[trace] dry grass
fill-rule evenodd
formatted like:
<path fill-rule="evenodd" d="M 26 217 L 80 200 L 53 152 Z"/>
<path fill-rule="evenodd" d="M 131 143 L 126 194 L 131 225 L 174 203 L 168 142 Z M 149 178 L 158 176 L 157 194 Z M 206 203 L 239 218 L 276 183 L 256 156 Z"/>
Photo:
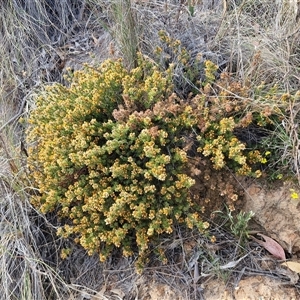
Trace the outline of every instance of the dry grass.
<path fill-rule="evenodd" d="M 253 86 L 259 85 L 263 81 L 272 85 L 276 83 L 286 90 L 291 91 L 299 88 L 299 69 L 298 67 L 300 58 L 297 49 L 297 41 L 299 38 L 299 31 L 300 25 L 298 21 L 299 17 L 299 11 L 295 1 L 286 1 L 281 1 L 254 1 L 244 1 L 238 6 L 232 4 L 232 9 L 227 12 L 224 16 L 218 35 L 219 40 L 228 44 L 230 51 L 232 67 L 245 82 L 249 82 Z"/>
<path fill-rule="evenodd" d="M 53 55 L 53 45 L 63 41 L 76 21 L 75 10 L 83 4 L 79 0 L 76 4 L 69 2 L 53 1 L 52 5 L 49 1 L 5 1 L 1 3 L 0 24 L 0 41 L 1 45 L 0 54 L 0 105 L 1 109 L 0 114 L 0 161 L 1 165 L 0 184 L 1 217 L 0 221 L 1 235 L 0 277 L 1 299 L 51 299 L 61 299 L 68 294 L 68 288 L 57 272 L 53 257 L 59 255 L 55 246 L 57 242 L 54 234 L 54 230 L 44 218 L 34 211 L 30 204 L 28 191 L 32 188 L 20 180 L 20 176 L 24 174 L 24 154 L 20 152 L 20 142 L 23 138 L 23 127 L 16 122 L 26 111 L 29 101 L 29 96 L 32 92 L 41 82 L 46 81 L 59 80 L 54 65 L 58 56 Z M 54 253 L 45 252 L 47 248 Z M 58 14 L 52 13 L 56 10 Z"/>
<path fill-rule="evenodd" d="M 138 33 L 137 22 L 135 18 L 135 14 L 131 5 L 131 0 L 113 0 L 111 8 L 111 13 L 113 17 L 113 25 L 109 26 L 113 28 L 113 34 L 115 38 L 118 43 L 124 59 L 124 62 L 128 69 L 136 67 L 137 60 L 138 42 Z"/>
<path fill-rule="evenodd" d="M 68 288 L 64 286 L 63 281 L 55 271 L 42 256 L 41 249 L 47 246 L 43 244 L 47 241 L 46 233 L 38 225 L 33 223 L 42 217 L 34 216 L 34 212 L 27 199 L 27 195 L 21 190 L 15 191 L 16 187 L 18 183 L 11 179 L 9 184 L 1 179 L 1 257 L 0 261 L 1 289 L 1 295 L 2 299 L 47 299 L 50 293 L 56 296 L 53 298 L 59 299 L 63 294 L 68 292 Z M 13 190 L 10 185 L 15 185 Z"/>
<path fill-rule="evenodd" d="M 155 282 L 166 283 L 184 299 L 200 299 L 199 278 L 203 281 L 215 276 L 239 278 L 248 273 L 266 273 L 257 262 L 260 254 L 253 251 L 253 245 L 249 244 L 243 249 L 229 233 L 225 231 L 223 225 L 215 226 L 212 232 L 220 242 L 218 250 L 205 238 L 194 232 L 184 232 L 178 227 L 173 237 L 162 239 L 167 251 L 168 262 L 164 267 L 154 259 L 141 277 L 135 273 L 132 261 L 115 256 L 105 264 L 100 264 L 97 257 L 88 257 L 83 250 L 69 241 L 64 241 L 55 237 L 55 216 L 42 216 L 31 207 L 29 200 L 34 188 L 20 178 L 25 174 L 25 154 L 21 152 L 20 143 L 23 139 L 23 127 L 17 120 L 26 114 L 33 105 L 32 95 L 42 83 L 62 80 L 61 74 L 65 64 L 76 58 L 77 49 L 91 41 L 94 45 L 93 52 L 102 59 L 109 55 L 108 44 L 112 41 L 109 35 L 103 34 L 102 25 L 114 25 L 121 35 L 117 37 L 116 52 L 129 56 L 129 66 L 134 59 L 130 56 L 137 43 L 139 49 L 155 60 L 154 49 L 160 43 L 157 32 L 162 29 L 175 39 L 180 39 L 192 56 L 191 64 L 198 53 L 202 53 L 203 59 L 209 59 L 232 72 L 246 84 L 254 87 L 264 81 L 269 85 L 277 83 L 282 91 L 292 92 L 299 89 L 300 71 L 300 55 L 298 42 L 300 38 L 299 8 L 294 1 L 279 0 L 275 1 L 233 1 L 215 1 L 214 8 L 209 5 L 210 1 L 195 1 L 193 17 L 187 4 L 180 4 L 176 1 L 135 1 L 132 7 L 138 29 L 138 42 L 132 28 L 126 28 L 120 13 L 112 15 L 106 1 L 95 0 L 37 1 L 6 0 L 1 2 L 0 17 L 0 200 L 1 215 L 0 220 L 0 294 L 2 299 L 82 299 L 98 292 L 98 299 L 122 299 L 121 291 L 125 294 L 123 299 L 140 299 L 149 292 L 143 290 L 149 277 Z M 299 119 L 299 103 L 294 103 L 290 114 L 279 128 L 276 138 L 283 140 L 278 145 L 299 178 L 299 132 L 296 126 Z M 187 90 L 191 84 L 178 66 L 175 77 L 177 86 Z M 60 250 L 65 247 L 73 247 L 73 254 L 66 260 L 60 260 Z M 230 262 L 238 260 L 247 254 L 235 268 L 223 268 Z M 75 52 L 62 50 L 71 40 L 76 47 Z M 164 64 L 171 63 L 173 58 L 166 51 Z M 75 40 L 78 35 L 89 42 Z M 273 271 L 269 270 L 269 276 L 275 276 Z M 202 266 L 197 264 L 201 256 Z M 196 272 L 201 266 L 201 274 Z M 126 44 L 128 38 L 132 43 Z"/>

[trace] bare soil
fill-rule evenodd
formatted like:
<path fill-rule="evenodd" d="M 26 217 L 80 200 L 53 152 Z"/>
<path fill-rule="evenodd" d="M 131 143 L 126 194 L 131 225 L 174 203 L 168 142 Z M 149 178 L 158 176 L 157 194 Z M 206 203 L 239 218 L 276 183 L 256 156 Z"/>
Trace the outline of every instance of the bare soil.
<path fill-rule="evenodd" d="M 222 280 L 216 280 L 218 279 L 211 280 L 206 284 L 202 284 L 202 299 L 209 300 L 259 300 L 257 299 L 265 300 L 269 299 L 275 300 L 279 300 L 283 299 L 288 300 L 294 300 L 299 299 L 300 295 L 298 290 L 292 287 L 285 285 L 277 280 L 271 278 L 260 276 L 253 276 L 241 280 L 236 287 L 227 287 Z M 182 300 L 186 299 L 172 291 L 168 285 L 156 284 L 152 284 L 148 286 L 144 295 L 139 299 L 152 300 L 164 299 L 167 300 Z M 199 297 L 194 299 L 200 299 Z"/>

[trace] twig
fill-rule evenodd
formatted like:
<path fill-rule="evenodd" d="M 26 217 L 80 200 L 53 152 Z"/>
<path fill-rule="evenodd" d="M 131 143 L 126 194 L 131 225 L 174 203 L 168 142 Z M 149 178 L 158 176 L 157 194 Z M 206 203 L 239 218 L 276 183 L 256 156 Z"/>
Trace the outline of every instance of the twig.
<path fill-rule="evenodd" d="M 19 109 L 17 113 L 9 120 L 3 125 L 0 128 L 0 133 L 4 130 L 7 125 L 8 127 L 8 125 L 16 120 L 22 115 L 24 107 L 25 107 L 25 102 L 26 104 L 27 97 L 25 96 L 22 101 Z"/>

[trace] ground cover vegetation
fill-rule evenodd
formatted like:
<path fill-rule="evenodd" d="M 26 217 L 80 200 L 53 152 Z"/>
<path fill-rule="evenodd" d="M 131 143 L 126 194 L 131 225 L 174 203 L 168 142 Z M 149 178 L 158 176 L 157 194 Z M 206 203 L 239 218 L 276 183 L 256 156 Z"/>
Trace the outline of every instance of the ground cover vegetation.
<path fill-rule="evenodd" d="M 0 14 L 2 48 L 1 71 L 1 203 L 3 213 L 1 219 L 1 285 L 6 299 L 67 299 L 71 295 L 94 294 L 107 278 L 93 268 L 104 270 L 125 261 L 129 263 L 130 276 L 136 276 L 130 262 L 135 259 L 135 265 L 140 272 L 158 257 L 166 264 L 179 255 L 177 250 L 186 251 L 183 240 L 206 252 L 201 245 L 213 242 L 221 236 L 219 226 L 213 218 L 214 212 L 228 207 L 227 229 L 237 238 L 230 255 L 244 255 L 246 248 L 248 214 L 239 213 L 236 220 L 233 215 L 243 197 L 239 182 L 234 180 L 240 176 L 278 180 L 289 178 L 299 183 L 299 82 L 298 9 L 289 2 L 223 1 L 211 7 L 203 1 L 172 2 L 88 1 L 54 1 L 33 1 L 29 3 L 6 1 Z M 75 54 L 85 54 L 86 49 L 92 50 L 86 62 L 103 52 L 98 64 L 87 64 L 79 70 L 65 67 Z M 74 49 L 62 50 L 77 35 L 83 35 L 84 46 L 75 39 Z M 187 297 L 197 297 L 197 273 L 193 273 L 194 289 L 189 288 Z M 120 254 L 126 257 L 117 262 L 111 261 Z M 183 274 L 181 284 L 191 285 Z M 174 235 L 181 241 L 174 246 Z M 224 184 L 224 176 L 231 179 Z M 298 194 L 293 192 L 292 197 L 297 198 Z"/>

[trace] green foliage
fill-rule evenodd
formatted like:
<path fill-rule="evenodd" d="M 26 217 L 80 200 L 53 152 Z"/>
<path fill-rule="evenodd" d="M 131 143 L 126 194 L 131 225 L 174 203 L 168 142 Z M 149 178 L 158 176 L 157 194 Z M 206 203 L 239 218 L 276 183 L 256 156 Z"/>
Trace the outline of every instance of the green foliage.
<path fill-rule="evenodd" d="M 215 80 L 216 79 L 215 74 L 219 67 L 212 62 L 208 60 L 205 63 L 205 71 L 206 81 L 203 85 L 213 83 Z"/>
<path fill-rule="evenodd" d="M 195 15 L 195 3 L 193 2 L 196 2 L 192 0 L 188 0 L 188 9 L 191 16 L 192 17 L 196 16 Z"/>
<path fill-rule="evenodd" d="M 99 252 L 101 260 L 105 260 L 115 246 L 122 248 L 124 255 L 131 255 L 136 245 L 142 262 L 145 258 L 148 248 L 158 235 L 172 232 L 174 222 L 184 222 L 190 227 L 197 226 L 199 230 L 204 230 L 209 225 L 202 222 L 192 203 L 188 189 L 194 184 L 194 180 L 186 174 L 187 157 L 183 134 L 198 122 L 191 112 L 191 107 L 172 93 L 171 70 L 163 73 L 140 56 L 138 67 L 130 71 L 126 70 L 120 61 L 106 61 L 98 68 L 89 68 L 75 73 L 69 87 L 56 84 L 46 88 L 37 100 L 37 108 L 31 113 L 28 141 L 31 145 L 28 162 L 32 177 L 40 192 L 39 196 L 33 197 L 32 203 L 44 213 L 56 211 L 65 224 L 57 232 L 64 237 L 72 236 L 90 253 Z"/>
<path fill-rule="evenodd" d="M 249 221 L 253 218 L 254 214 L 252 211 L 251 211 L 247 213 L 241 211 L 235 216 L 234 217 L 228 209 L 228 215 L 230 226 L 231 231 L 235 236 L 239 238 L 241 242 L 250 237 L 249 236 L 248 225 Z"/>

